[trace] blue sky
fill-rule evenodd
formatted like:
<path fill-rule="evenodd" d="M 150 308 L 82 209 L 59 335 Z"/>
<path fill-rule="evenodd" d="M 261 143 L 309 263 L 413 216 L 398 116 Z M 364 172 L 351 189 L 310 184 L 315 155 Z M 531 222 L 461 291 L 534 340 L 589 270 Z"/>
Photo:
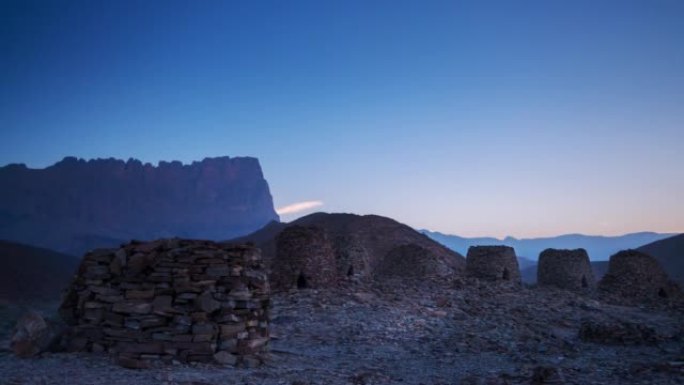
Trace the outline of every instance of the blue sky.
<path fill-rule="evenodd" d="M 175 159 L 187 162 L 220 155 L 259 157 L 278 207 L 304 201 L 322 201 L 319 210 L 383 214 L 417 227 L 470 236 L 481 235 L 528 237 L 563 233 L 616 234 L 641 230 L 684 232 L 684 5 L 680 0 L 620 1 L 565 1 L 133 1 L 2 1 L 0 12 L 0 164 L 20 162 L 36 168 L 50 165 L 64 156 L 136 158 L 152 162 Z"/>

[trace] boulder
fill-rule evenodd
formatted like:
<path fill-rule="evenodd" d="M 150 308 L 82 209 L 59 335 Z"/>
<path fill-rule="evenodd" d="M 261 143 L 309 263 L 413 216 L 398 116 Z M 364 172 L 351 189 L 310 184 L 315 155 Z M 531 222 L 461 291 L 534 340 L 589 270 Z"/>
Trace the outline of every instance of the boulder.
<path fill-rule="evenodd" d="M 29 311 L 20 318 L 17 323 L 11 337 L 10 346 L 14 354 L 19 357 L 24 358 L 32 357 L 49 350 L 56 346 L 61 334 L 62 329 L 57 323 L 49 322 L 36 311 Z"/>

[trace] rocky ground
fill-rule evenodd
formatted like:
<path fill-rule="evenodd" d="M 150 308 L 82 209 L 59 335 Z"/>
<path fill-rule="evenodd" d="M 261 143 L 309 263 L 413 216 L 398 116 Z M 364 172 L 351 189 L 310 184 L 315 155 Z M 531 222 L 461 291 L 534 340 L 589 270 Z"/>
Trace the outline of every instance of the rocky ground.
<path fill-rule="evenodd" d="M 270 358 L 265 366 L 252 369 L 223 368 L 209 365 L 175 365 L 146 370 L 120 369 L 105 355 L 54 353 L 31 359 L 17 359 L 9 353 L 6 332 L 0 353 L 0 384 L 7 384 L 285 384 L 564 384 L 684 384 L 684 309 L 680 306 L 652 306 L 630 307 L 604 304 L 591 297 L 547 288 L 517 288 L 471 281 L 456 280 L 452 282 L 414 284 L 391 282 L 371 287 L 351 285 L 343 290 L 305 290 L 274 295 L 272 310 L 272 336 Z M 6 319 L 14 313 L 4 312 Z"/>

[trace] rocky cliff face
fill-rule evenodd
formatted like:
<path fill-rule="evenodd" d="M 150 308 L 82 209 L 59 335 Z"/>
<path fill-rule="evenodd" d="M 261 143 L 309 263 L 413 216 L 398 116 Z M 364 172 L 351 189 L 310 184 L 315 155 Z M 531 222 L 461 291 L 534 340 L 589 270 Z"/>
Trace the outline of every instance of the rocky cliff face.
<path fill-rule="evenodd" d="M 10 165 L 0 168 L 0 239 L 13 240 L 79 255 L 92 247 L 111 246 L 132 239 L 153 239 L 165 237 L 179 237 L 221 240 L 249 233 L 278 218 L 274 210 L 269 188 L 256 158 L 209 158 L 187 165 L 177 162 L 161 162 L 156 166 L 136 160 L 125 161 L 112 159 L 85 160 L 68 157 L 54 165 L 43 169 L 30 169 L 23 165 Z"/>

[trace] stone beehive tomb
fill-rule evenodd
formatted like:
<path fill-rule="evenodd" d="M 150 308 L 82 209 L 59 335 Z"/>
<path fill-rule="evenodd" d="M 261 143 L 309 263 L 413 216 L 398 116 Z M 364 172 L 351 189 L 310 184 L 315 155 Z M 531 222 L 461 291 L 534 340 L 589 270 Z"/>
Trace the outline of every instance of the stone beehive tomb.
<path fill-rule="evenodd" d="M 564 289 L 576 291 L 591 290 L 595 288 L 595 280 L 587 252 L 583 249 L 565 250 L 567 249 L 546 249 L 540 254 L 538 263 L 537 280 L 539 286 L 555 286 Z"/>
<path fill-rule="evenodd" d="M 97 250 L 86 254 L 60 308 L 60 314 L 70 326 L 67 336 L 67 348 L 72 351 L 108 352 L 116 355 L 123 366 L 141 368 L 155 361 L 210 362 L 253 365 L 258 363 L 269 339 L 268 311 L 269 305 L 269 286 L 266 273 L 262 266 L 259 249 L 211 242 L 172 239 L 145 243 L 133 242 L 118 249 Z"/>
<path fill-rule="evenodd" d="M 670 281 L 667 275 L 656 260 L 649 255 L 635 250 L 624 250 L 610 257 L 608 271 L 599 283 L 599 289 L 604 292 L 638 300 L 646 300 L 658 298 L 666 298 L 681 294 L 677 285 Z"/>
<path fill-rule="evenodd" d="M 471 246 L 468 250 L 466 262 L 466 275 L 484 280 L 497 281 L 509 281 L 519 283 L 521 280 L 517 258 L 513 248 L 506 246 Z"/>
<path fill-rule="evenodd" d="M 272 279 L 274 287 L 286 290 L 294 288 L 304 289 L 309 288 L 321 288 L 335 286 L 337 280 L 335 255 L 331 244 L 324 230 L 318 227 L 296 226 L 290 226 L 282 231 L 276 238 L 276 257 L 272 264 Z"/>

